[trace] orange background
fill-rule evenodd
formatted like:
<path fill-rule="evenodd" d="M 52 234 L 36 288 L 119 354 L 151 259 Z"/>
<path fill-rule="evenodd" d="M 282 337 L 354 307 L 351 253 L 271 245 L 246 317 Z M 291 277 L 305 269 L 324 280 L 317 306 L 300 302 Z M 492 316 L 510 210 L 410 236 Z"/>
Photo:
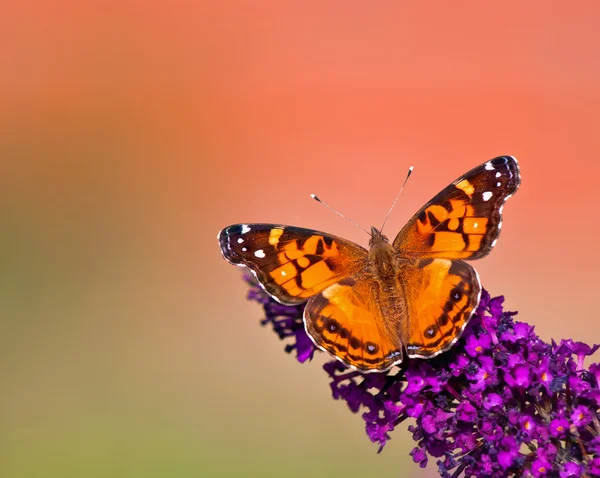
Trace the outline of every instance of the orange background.
<path fill-rule="evenodd" d="M 235 222 L 275 222 L 321 229 L 366 244 L 368 237 L 308 198 L 312 191 L 364 226 L 380 225 L 411 163 L 416 169 L 386 228 L 391 236 L 421 205 L 452 180 L 479 163 L 505 153 L 519 158 L 523 180 L 519 193 L 507 203 L 501 240 L 491 256 L 475 264 L 488 291 L 506 296 L 506 308 L 515 310 L 543 336 L 600 342 L 596 317 L 599 257 L 594 250 L 600 231 L 598 212 L 600 69 L 597 3 L 527 2 L 477 3 L 447 2 L 182 2 L 13 2 L 4 6 L 0 22 L 0 267 L 0 338 L 0 475 L 9 477 L 324 476 L 436 476 L 434 461 L 426 471 L 412 464 L 408 453 L 413 445 L 403 425 L 380 456 L 366 438 L 362 420 L 331 399 L 326 377 L 318 362 L 300 366 L 271 332 L 258 326 L 260 307 L 245 301 L 246 288 L 236 270 L 221 260 L 215 237 L 220 228 Z"/>

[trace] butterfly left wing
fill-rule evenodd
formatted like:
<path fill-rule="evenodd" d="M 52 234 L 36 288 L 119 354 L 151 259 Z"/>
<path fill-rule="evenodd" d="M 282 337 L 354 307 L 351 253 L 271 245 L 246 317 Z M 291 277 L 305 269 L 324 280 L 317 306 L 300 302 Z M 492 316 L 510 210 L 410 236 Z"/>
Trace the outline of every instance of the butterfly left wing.
<path fill-rule="evenodd" d="M 518 190 L 520 182 L 519 168 L 516 159 L 510 156 L 502 156 L 493 159 L 473 169 L 444 189 L 415 214 L 395 238 L 393 245 L 404 256 L 456 259 L 478 259 L 487 255 L 495 244 L 501 230 L 503 203 Z"/>
<path fill-rule="evenodd" d="M 304 310 L 304 318 L 306 331 L 316 345 L 333 355 L 346 365 L 362 372 L 384 371 L 402 361 L 402 346 L 396 330 L 387 330 L 386 323 L 389 318 L 384 317 L 378 303 L 377 296 L 376 283 L 367 271 L 362 271 L 330 286 L 309 300 Z"/>
<path fill-rule="evenodd" d="M 304 302 L 327 287 L 352 274 L 364 267 L 367 257 L 367 251 L 353 242 L 317 231 L 296 227 L 268 224 L 237 224 L 225 228 L 219 233 L 218 238 L 223 256 L 232 264 L 247 267 L 254 273 L 262 287 L 275 299 L 284 304 L 298 304 Z"/>
<path fill-rule="evenodd" d="M 481 287 L 478 275 L 474 268 L 462 260 L 437 259 L 421 259 L 411 263 L 407 262 L 400 269 L 399 280 L 403 285 L 408 312 L 408 318 L 400 329 L 401 340 L 410 358 L 430 358 L 450 348 L 460 336 L 475 311 L 480 299 Z"/>

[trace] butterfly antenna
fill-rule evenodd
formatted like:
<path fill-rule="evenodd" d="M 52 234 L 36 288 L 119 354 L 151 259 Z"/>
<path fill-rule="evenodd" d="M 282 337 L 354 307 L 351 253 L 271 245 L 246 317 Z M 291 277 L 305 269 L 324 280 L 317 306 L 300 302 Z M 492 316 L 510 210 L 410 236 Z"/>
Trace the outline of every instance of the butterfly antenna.
<path fill-rule="evenodd" d="M 386 217 L 380 230 L 380 232 L 382 232 L 385 225 L 400 196 L 407 182 L 413 171 L 414 167 L 415 166 L 411 166 L 408 171 L 407 175 L 400 190 L 395 199 Z"/>
<path fill-rule="evenodd" d="M 345 216 L 326 203 L 324 202 L 318 197 L 314 194 L 309 195 L 315 200 L 329 209 L 338 215 L 347 220 L 365 232 L 370 236 L 372 234 L 357 223 L 349 218 Z"/>

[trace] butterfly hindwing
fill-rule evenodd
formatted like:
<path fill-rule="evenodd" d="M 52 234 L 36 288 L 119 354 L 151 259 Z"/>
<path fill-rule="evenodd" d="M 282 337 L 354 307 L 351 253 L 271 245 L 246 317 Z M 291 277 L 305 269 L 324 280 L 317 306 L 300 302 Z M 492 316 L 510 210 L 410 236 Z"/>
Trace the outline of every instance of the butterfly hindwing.
<path fill-rule="evenodd" d="M 285 304 L 296 304 L 304 302 L 330 285 L 354 273 L 363 267 L 367 257 L 367 250 L 347 240 L 317 231 L 301 228 L 269 224 L 236 224 L 223 229 L 218 236 L 223 256 L 232 264 L 245 266 L 252 270 L 265 290 L 278 301 Z"/>
<path fill-rule="evenodd" d="M 309 301 L 304 312 L 306 329 L 316 345 L 335 356 L 345 364 L 362 372 L 383 371 L 402 361 L 402 348 L 400 337 L 389 334 L 384 328 L 384 319 L 373 294 L 373 282 L 364 274 L 359 273 L 330 286 Z"/>
<path fill-rule="evenodd" d="M 405 295 L 408 311 L 407 324 L 402 329 L 402 341 L 410 358 L 430 358 L 448 349 L 460 336 L 479 303 L 481 287 L 478 275 L 474 268 L 462 260 L 434 259 L 422 259 L 412 264 L 408 264 L 401 268 L 399 280 L 405 284 Z"/>
<path fill-rule="evenodd" d="M 452 259 L 477 259 L 486 256 L 495 244 L 501 228 L 503 203 L 518 190 L 520 182 L 519 168 L 516 159 L 510 156 L 501 156 L 480 165 L 452 183 L 430 201 L 408 222 L 395 239 L 393 245 L 404 254 L 413 256 L 438 257 Z"/>

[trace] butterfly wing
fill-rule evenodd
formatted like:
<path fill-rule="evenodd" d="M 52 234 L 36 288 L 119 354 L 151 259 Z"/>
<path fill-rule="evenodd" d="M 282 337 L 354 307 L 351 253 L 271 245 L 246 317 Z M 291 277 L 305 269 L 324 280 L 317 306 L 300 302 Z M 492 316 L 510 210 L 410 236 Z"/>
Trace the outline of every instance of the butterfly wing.
<path fill-rule="evenodd" d="M 451 184 L 431 200 L 408 222 L 395 239 L 393 245 L 403 259 L 398 281 L 403 284 L 409 317 L 402 331 L 402 340 L 410 357 L 427 358 L 432 357 L 446 350 L 459 338 L 479 303 L 481 287 L 477 272 L 468 264 L 460 259 L 478 259 L 487 255 L 496 243 L 502 224 L 502 211 L 505 201 L 516 192 L 520 183 L 518 163 L 514 157 L 502 156 L 491 160 L 475 168 Z"/>
<path fill-rule="evenodd" d="M 480 300 L 481 288 L 478 275 L 474 268 L 462 260 L 434 259 L 423 259 L 413 263 L 408 263 L 400 269 L 399 281 L 403 284 L 409 319 L 401 329 L 401 339 L 410 358 L 430 358 L 450 348 L 460 336 L 475 310 Z"/>
<path fill-rule="evenodd" d="M 237 224 L 225 228 L 219 233 L 218 238 L 224 258 L 233 264 L 247 267 L 253 272 L 264 289 L 276 300 L 285 304 L 298 304 L 304 302 L 327 287 L 352 274 L 364 267 L 368 252 L 363 248 L 347 240 L 317 231 L 301 228 L 269 224 Z"/>
<path fill-rule="evenodd" d="M 487 255 L 495 244 L 501 229 L 503 203 L 518 190 L 520 182 L 519 168 L 516 159 L 510 156 L 502 156 L 491 160 L 473 169 L 447 187 L 426 204 L 406 225 L 395 238 L 393 245 L 402 255 L 454 259 L 478 259 Z"/>
<path fill-rule="evenodd" d="M 399 336 L 386 331 L 384 318 L 378 305 L 374 291 L 375 281 L 362 270 L 361 272 L 330 286 L 309 300 L 304 311 L 304 319 L 307 332 L 317 346 L 335 356 L 346 365 L 363 372 L 383 371 L 402 361 L 402 347 Z"/>

